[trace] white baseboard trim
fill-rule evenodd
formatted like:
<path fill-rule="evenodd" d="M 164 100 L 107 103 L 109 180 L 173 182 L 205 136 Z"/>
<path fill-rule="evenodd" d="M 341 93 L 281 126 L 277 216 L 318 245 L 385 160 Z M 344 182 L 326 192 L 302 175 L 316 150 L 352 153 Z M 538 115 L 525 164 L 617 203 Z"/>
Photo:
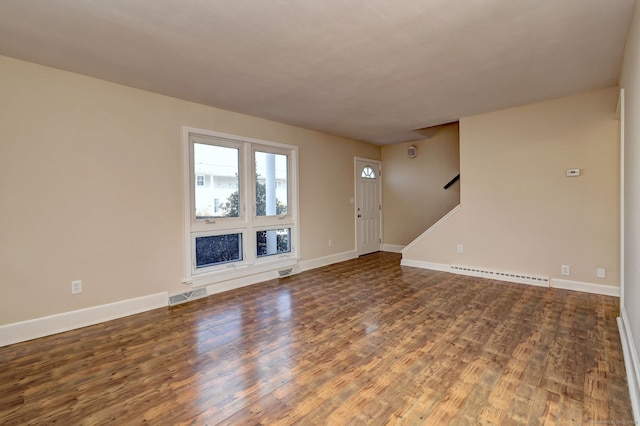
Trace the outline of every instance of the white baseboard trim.
<path fill-rule="evenodd" d="M 116 302 L 29 320 L 0 326 L 0 347 L 79 328 L 159 308 L 168 306 L 168 293 L 164 292 Z"/>
<path fill-rule="evenodd" d="M 272 271 L 268 271 L 249 276 L 242 277 L 235 279 L 225 281 L 221 283 L 208 285 L 207 287 L 207 295 L 211 295 L 263 282 L 274 279 L 281 278 L 277 270 Z M 306 261 L 301 261 L 296 265 L 292 266 L 293 274 L 352 259 L 357 257 L 355 250 Z"/>
<path fill-rule="evenodd" d="M 234 279 L 206 286 L 207 291 L 207 295 L 212 295 L 243 287 L 252 285 L 275 279 L 280 278 L 279 272 L 274 270 Z M 291 267 L 294 271 L 299 268 L 296 266 Z"/>
<path fill-rule="evenodd" d="M 621 317 L 617 318 L 622 347 L 627 378 L 632 408 L 635 424 L 640 424 L 640 362 L 638 358 L 638 353 L 635 347 L 631 332 L 627 315 L 624 306 L 621 306 Z"/>
<path fill-rule="evenodd" d="M 531 279 L 525 280 L 523 276 L 522 279 L 515 276 L 506 277 L 498 274 L 490 275 L 474 268 L 461 268 L 453 265 L 420 261 L 403 259 L 400 264 L 403 266 L 410 266 L 425 269 L 446 272 L 459 275 L 470 276 L 488 279 L 497 280 L 513 283 L 519 283 L 527 285 L 533 285 L 537 286 L 548 287 L 548 278 L 546 282 L 537 282 Z"/>
<path fill-rule="evenodd" d="M 549 288 L 549 277 L 525 273 L 517 273 L 492 269 L 494 268 L 481 268 L 458 265 L 450 265 L 450 272 L 456 274 L 476 277 L 513 283 L 530 285 Z"/>
<path fill-rule="evenodd" d="M 211 295 L 247 286 L 256 284 L 274 279 L 281 278 L 277 270 L 271 270 L 248 276 L 241 277 L 214 284 L 210 284 L 206 286 L 207 290 L 207 295 Z M 293 270 L 292 275 L 297 273 L 340 262 L 358 257 L 355 251 L 349 251 L 320 258 L 304 261 L 299 261 L 299 264 L 287 266 Z M 283 267 L 281 269 L 288 269 Z"/>
<path fill-rule="evenodd" d="M 355 250 L 349 251 L 327 256 L 299 262 L 299 264 L 301 271 L 305 271 L 325 266 L 344 261 L 356 258 L 358 257 Z"/>
<path fill-rule="evenodd" d="M 435 263 L 429 262 L 412 260 L 408 259 L 401 259 L 401 266 L 406 266 L 419 268 L 432 270 L 444 272 L 450 272 L 450 265 L 446 264 Z"/>
<path fill-rule="evenodd" d="M 457 274 L 498 280 L 523 284 L 585 292 L 610 296 L 620 297 L 620 288 L 612 286 L 597 284 L 551 278 L 546 282 L 535 283 L 530 280 L 520 279 L 507 276 L 504 277 L 497 274 L 489 277 L 484 274 L 471 271 L 466 271 L 457 269 L 453 270 L 450 264 L 435 263 L 424 261 L 412 260 L 402 258 L 401 265 Z"/>
<path fill-rule="evenodd" d="M 570 290 L 583 292 L 611 296 L 620 297 L 620 287 L 598 284 L 582 282 L 553 278 L 550 279 L 550 287 L 554 288 Z"/>
<path fill-rule="evenodd" d="M 169 296 L 168 292 L 154 294 L 93 307 L 77 310 L 10 324 L 0 325 L 0 347 L 76 329 L 127 316 L 167 306 L 169 305 Z M 274 279 L 281 277 L 276 269 L 230 280 L 215 284 L 206 285 L 207 295 L 210 295 Z M 357 257 L 355 250 L 301 262 L 297 265 L 292 265 L 293 273 L 304 271 L 352 259 Z"/>
<path fill-rule="evenodd" d="M 405 246 L 401 245 L 385 244 L 383 244 L 383 251 L 387 252 L 400 253 L 401 253 Z"/>
<path fill-rule="evenodd" d="M 256 282 L 252 277 L 259 276 L 265 276 L 264 280 L 270 279 L 277 275 L 271 276 L 273 272 L 292 268 L 296 268 L 298 263 L 298 258 L 285 258 L 278 260 L 265 262 L 249 266 L 247 265 L 225 269 L 213 272 L 199 274 L 183 281 L 194 288 L 221 285 L 231 282 L 245 282 L 245 278 L 252 284 Z"/>

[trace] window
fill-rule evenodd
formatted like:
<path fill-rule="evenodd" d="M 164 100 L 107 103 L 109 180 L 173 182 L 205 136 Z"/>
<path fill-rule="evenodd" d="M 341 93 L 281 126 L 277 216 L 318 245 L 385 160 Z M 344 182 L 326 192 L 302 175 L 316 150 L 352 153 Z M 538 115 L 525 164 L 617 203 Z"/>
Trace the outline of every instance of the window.
<path fill-rule="evenodd" d="M 276 216 L 286 215 L 287 212 L 288 190 L 286 185 L 288 172 L 288 156 L 285 154 L 280 154 L 272 152 L 267 152 L 255 151 L 254 158 L 255 162 L 256 188 L 256 216 Z"/>
<path fill-rule="evenodd" d="M 269 230 L 257 231 L 256 235 L 257 245 L 256 244 L 257 252 L 257 257 L 261 257 L 275 255 L 283 253 L 288 253 L 291 251 L 290 236 L 290 229 L 277 229 L 275 230 Z"/>
<path fill-rule="evenodd" d="M 185 159 L 185 208 L 186 280 L 196 285 L 203 285 L 286 267 L 297 263 L 298 255 L 296 248 L 298 237 L 297 210 L 297 148 L 293 146 L 185 127 L 183 132 Z"/>
<path fill-rule="evenodd" d="M 225 263 L 240 261 L 242 260 L 242 233 L 236 233 L 232 234 L 228 234 L 208 236 L 195 236 L 196 269 Z"/>
<path fill-rule="evenodd" d="M 376 178 L 376 174 L 374 170 L 369 166 L 365 166 L 362 171 L 361 176 L 363 178 L 371 179 L 375 179 Z"/>
<path fill-rule="evenodd" d="M 192 145 L 193 153 L 193 170 L 196 176 L 196 187 L 205 186 L 204 173 L 218 182 L 224 181 L 226 185 L 211 185 L 195 192 L 195 211 L 196 219 L 219 217 L 238 217 L 240 208 L 239 201 L 239 160 L 240 148 L 236 146 L 212 145 L 204 140 L 200 142 L 194 141 Z M 214 204 L 216 199 L 226 200 L 217 211 Z M 203 184 L 199 184 L 201 176 Z"/>

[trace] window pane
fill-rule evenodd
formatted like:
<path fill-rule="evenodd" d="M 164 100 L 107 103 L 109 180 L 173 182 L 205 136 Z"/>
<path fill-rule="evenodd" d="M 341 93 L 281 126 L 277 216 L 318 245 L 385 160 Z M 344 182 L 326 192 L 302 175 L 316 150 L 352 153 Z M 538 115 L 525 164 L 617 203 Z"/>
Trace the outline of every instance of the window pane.
<path fill-rule="evenodd" d="M 278 254 L 291 252 L 291 237 L 290 239 L 291 229 L 287 228 L 288 229 L 266 230 L 256 232 L 257 248 L 257 257 L 261 257 Z"/>
<path fill-rule="evenodd" d="M 240 206 L 239 199 L 239 149 L 233 148 L 194 143 L 194 172 L 196 176 L 195 197 L 195 215 L 197 219 L 216 217 L 239 217 Z M 218 201 L 216 209 L 216 199 Z"/>
<path fill-rule="evenodd" d="M 255 151 L 255 157 L 256 179 L 256 216 L 268 216 L 283 215 L 288 213 L 288 156 L 286 155 Z"/>
<path fill-rule="evenodd" d="M 242 251 L 242 234 L 238 233 L 233 234 L 199 237 L 195 237 L 196 265 L 196 269 L 232 262 L 243 260 Z"/>
<path fill-rule="evenodd" d="M 376 177 L 375 171 L 369 166 L 365 166 L 362 171 L 361 176 L 363 178 L 375 179 Z"/>

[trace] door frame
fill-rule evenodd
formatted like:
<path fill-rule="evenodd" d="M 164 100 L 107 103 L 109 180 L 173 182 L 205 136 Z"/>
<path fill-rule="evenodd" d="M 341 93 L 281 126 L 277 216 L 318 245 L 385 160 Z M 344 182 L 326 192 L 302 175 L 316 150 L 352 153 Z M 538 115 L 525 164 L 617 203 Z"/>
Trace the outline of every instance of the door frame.
<path fill-rule="evenodd" d="M 379 231 L 380 241 L 379 246 L 381 252 L 383 245 L 383 237 L 382 239 L 383 231 L 383 212 L 382 205 L 383 207 L 382 190 L 382 161 L 361 157 L 354 157 L 354 193 L 353 202 L 354 234 L 354 239 L 356 256 L 359 256 L 358 251 L 358 221 L 357 214 L 358 198 L 358 193 L 357 189 L 358 185 L 358 180 L 360 177 L 358 167 L 358 161 L 362 161 L 370 163 L 377 166 L 378 180 L 377 178 L 378 186 L 378 194 L 380 207 L 379 210 L 379 216 L 378 220 L 379 224 Z"/>
<path fill-rule="evenodd" d="M 620 255 L 619 270 L 620 284 L 620 309 L 621 313 L 624 308 L 625 296 L 625 89 L 620 87 L 617 109 L 617 117 L 619 121 L 619 140 L 620 160 L 619 181 L 620 191 L 619 195 L 620 221 Z"/>

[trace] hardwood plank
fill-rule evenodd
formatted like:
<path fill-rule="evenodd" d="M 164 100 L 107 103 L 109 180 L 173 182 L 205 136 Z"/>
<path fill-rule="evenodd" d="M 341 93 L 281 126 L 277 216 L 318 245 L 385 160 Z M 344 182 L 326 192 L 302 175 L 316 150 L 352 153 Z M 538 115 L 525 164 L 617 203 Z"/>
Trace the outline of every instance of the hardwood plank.
<path fill-rule="evenodd" d="M 156 310 L 73 331 L 0 348 L 0 423 L 11 425 L 52 423 L 71 424 L 244 424 L 285 425 L 302 424 L 361 425 L 404 424 L 574 424 L 630 421 L 632 416 L 616 320 L 618 305 L 617 298 L 507 283 L 400 266 L 398 254 L 379 253 L 220 294 L 170 308 Z"/>

